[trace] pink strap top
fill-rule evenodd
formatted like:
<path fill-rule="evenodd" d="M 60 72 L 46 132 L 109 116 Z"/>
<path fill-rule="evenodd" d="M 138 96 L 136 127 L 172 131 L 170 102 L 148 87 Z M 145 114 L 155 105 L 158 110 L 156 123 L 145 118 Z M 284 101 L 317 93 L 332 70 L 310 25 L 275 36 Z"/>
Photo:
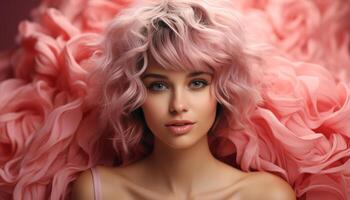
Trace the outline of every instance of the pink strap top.
<path fill-rule="evenodd" d="M 91 170 L 93 182 L 94 194 L 94 200 L 102 200 L 101 189 L 100 175 L 99 174 L 95 167 L 92 167 Z"/>

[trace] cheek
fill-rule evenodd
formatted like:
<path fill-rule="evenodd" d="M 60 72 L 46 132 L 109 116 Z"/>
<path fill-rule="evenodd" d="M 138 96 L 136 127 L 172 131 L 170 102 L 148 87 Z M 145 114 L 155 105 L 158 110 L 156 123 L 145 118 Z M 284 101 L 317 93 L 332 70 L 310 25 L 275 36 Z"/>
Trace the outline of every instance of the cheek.
<path fill-rule="evenodd" d="M 208 124 L 212 124 L 214 122 L 216 114 L 217 105 L 217 101 L 215 100 L 216 101 L 210 100 L 212 101 L 209 101 L 206 107 L 207 107 L 206 111 L 205 115 L 206 113 Z"/>
<path fill-rule="evenodd" d="M 192 102 L 193 102 L 192 106 L 197 109 L 195 110 L 202 115 L 200 116 L 210 117 L 213 115 L 215 116 L 217 101 L 215 97 L 207 93 L 203 93 L 202 95 L 198 96 L 195 97 Z"/>
<path fill-rule="evenodd" d="M 212 126 L 213 126 L 215 121 L 217 109 L 217 102 L 215 98 L 215 101 L 211 100 L 209 104 L 208 102 L 209 105 L 207 105 L 206 113 L 203 113 L 203 116 L 205 116 L 205 119 L 202 120 L 205 122 L 205 126 L 204 128 L 207 134 L 209 130 Z"/>
<path fill-rule="evenodd" d="M 200 124 L 198 131 L 202 133 L 207 133 L 214 123 L 216 115 L 217 103 L 217 101 L 215 97 L 211 95 L 210 95 L 208 91 L 207 93 L 203 93 L 199 95 L 192 99 L 192 103 L 191 105 L 195 114 L 196 120 L 201 123 Z"/>
<path fill-rule="evenodd" d="M 147 125 L 151 128 L 152 125 L 155 124 L 159 124 L 159 122 L 161 122 L 162 117 L 166 111 L 166 109 L 164 106 L 164 104 L 161 99 L 153 98 L 147 98 L 143 105 L 141 107 L 143 111 L 144 115 Z"/>

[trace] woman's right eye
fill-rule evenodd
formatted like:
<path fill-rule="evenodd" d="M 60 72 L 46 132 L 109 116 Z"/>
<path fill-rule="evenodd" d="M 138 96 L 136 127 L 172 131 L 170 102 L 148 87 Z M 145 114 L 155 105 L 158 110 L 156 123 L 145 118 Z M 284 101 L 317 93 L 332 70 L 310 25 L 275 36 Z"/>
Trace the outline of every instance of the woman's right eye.
<path fill-rule="evenodd" d="M 148 89 L 155 91 L 160 91 L 167 88 L 165 86 L 163 83 L 159 83 L 155 82 L 157 83 L 153 83 L 148 86 Z"/>

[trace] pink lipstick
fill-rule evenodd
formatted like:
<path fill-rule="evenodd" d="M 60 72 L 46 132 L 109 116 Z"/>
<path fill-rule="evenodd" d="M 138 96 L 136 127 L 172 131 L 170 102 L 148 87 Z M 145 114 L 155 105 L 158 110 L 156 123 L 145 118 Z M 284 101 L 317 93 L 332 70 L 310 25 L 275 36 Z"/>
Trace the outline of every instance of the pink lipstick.
<path fill-rule="evenodd" d="M 175 135 L 182 135 L 187 133 L 191 131 L 193 127 L 194 124 L 186 124 L 184 125 L 167 125 L 166 127 Z"/>
<path fill-rule="evenodd" d="M 193 127 L 193 125 L 196 123 L 189 120 L 173 120 L 171 121 L 165 125 L 174 135 L 182 135 L 187 133 L 190 132 Z"/>

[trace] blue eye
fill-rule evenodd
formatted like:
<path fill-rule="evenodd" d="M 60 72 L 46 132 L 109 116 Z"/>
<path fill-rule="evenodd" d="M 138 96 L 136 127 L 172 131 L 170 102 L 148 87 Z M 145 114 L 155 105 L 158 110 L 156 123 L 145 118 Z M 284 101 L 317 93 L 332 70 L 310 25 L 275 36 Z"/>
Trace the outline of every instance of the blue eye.
<path fill-rule="evenodd" d="M 160 91 L 165 88 L 165 85 L 162 83 L 156 82 L 154 83 L 153 83 L 148 86 L 148 89 L 156 91 Z"/>
<path fill-rule="evenodd" d="M 168 88 L 167 85 L 161 82 L 153 82 L 155 83 L 151 83 L 147 88 L 152 91 L 162 91 Z M 190 87 L 194 89 L 198 89 L 206 87 L 208 85 L 207 81 L 203 80 L 193 80 L 195 81 L 191 81 L 190 86 Z"/>
<path fill-rule="evenodd" d="M 196 80 L 190 83 L 193 85 L 194 87 L 195 88 L 202 88 L 208 85 L 208 83 L 206 81 L 202 80 Z M 193 84 L 191 83 L 195 83 L 196 84 Z"/>

